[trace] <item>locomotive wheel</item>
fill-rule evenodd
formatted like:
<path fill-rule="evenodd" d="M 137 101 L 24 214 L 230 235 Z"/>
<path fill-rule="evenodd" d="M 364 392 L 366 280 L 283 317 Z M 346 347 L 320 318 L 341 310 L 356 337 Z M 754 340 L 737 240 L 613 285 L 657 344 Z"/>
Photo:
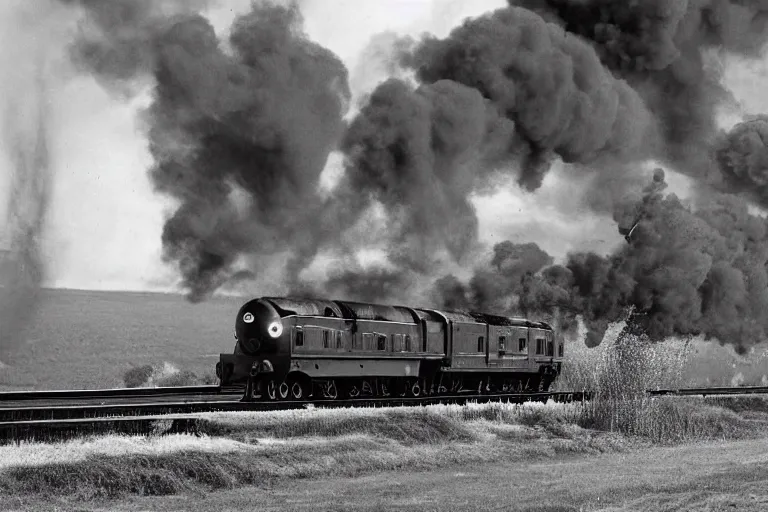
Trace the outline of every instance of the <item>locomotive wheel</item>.
<path fill-rule="evenodd" d="M 277 387 L 274 380 L 270 380 L 267 384 L 266 389 L 266 393 L 269 399 L 272 400 L 276 400 L 277 396 L 276 389 Z"/>
<path fill-rule="evenodd" d="M 421 387 L 418 381 L 415 381 L 411 387 L 411 392 L 412 396 L 417 397 L 421 396 Z"/>
<path fill-rule="evenodd" d="M 390 392 L 389 389 L 390 385 L 388 381 L 384 380 L 383 379 L 380 385 L 381 393 L 381 397 L 386 397 L 390 396 Z"/>
<path fill-rule="evenodd" d="M 281 400 L 286 400 L 289 396 L 290 392 L 290 388 L 288 384 L 284 381 L 280 384 L 280 385 L 278 389 L 279 396 Z"/>
<path fill-rule="evenodd" d="M 327 385 L 325 391 L 325 396 L 330 399 L 334 400 L 338 399 L 339 393 L 335 381 L 330 381 Z"/>
<path fill-rule="evenodd" d="M 354 384 L 352 384 L 348 389 L 348 394 L 350 398 L 357 398 L 361 393 L 360 389 Z"/>
<path fill-rule="evenodd" d="M 300 381 L 294 381 L 290 387 L 290 392 L 293 399 L 297 400 L 301 400 L 304 396 L 304 390 Z"/>
<path fill-rule="evenodd" d="M 339 395 L 338 389 L 336 385 L 335 381 L 331 381 L 331 385 L 330 383 L 328 390 L 329 396 L 332 399 L 338 399 Z"/>

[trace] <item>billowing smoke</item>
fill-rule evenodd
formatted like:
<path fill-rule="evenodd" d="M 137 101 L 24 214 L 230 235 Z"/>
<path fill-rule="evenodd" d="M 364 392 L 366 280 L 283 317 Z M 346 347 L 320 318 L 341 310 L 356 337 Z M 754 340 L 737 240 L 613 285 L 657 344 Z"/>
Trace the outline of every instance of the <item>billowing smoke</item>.
<path fill-rule="evenodd" d="M 768 40 L 768 4 L 760 0 L 650 0 L 622 2 L 610 0 L 510 0 L 510 4 L 529 8 L 569 33 L 585 38 L 597 52 L 602 63 L 617 76 L 626 80 L 642 98 L 658 122 L 661 132 L 662 155 L 679 169 L 697 177 L 705 178 L 715 170 L 708 155 L 717 134 L 716 114 L 723 100 L 730 95 L 721 82 L 723 67 L 719 56 L 730 53 L 756 58 Z"/>
<path fill-rule="evenodd" d="M 525 280 L 535 275 L 545 267 L 553 263 L 554 259 L 534 243 L 515 244 L 509 240 L 493 245 L 490 260 L 476 267 L 473 275 L 466 284 L 451 274 L 441 277 L 435 281 L 431 291 L 431 299 L 441 307 L 449 309 L 462 309 L 501 313 L 515 311 L 526 314 L 528 310 L 527 305 L 521 302 L 523 298 L 522 287 Z M 545 308 L 535 307 L 529 312 L 536 313 L 543 313 Z"/>
<path fill-rule="evenodd" d="M 555 154 L 568 163 L 596 164 L 601 160 L 625 160 L 637 155 L 649 133 L 651 119 L 638 93 L 622 80 L 615 78 L 601 63 L 594 49 L 588 44 L 526 9 L 511 7 L 474 19 L 467 20 L 445 39 L 425 38 L 407 61 L 418 70 L 419 79 L 428 83 L 443 79 L 453 80 L 476 89 L 495 106 L 497 110 L 515 123 L 516 133 L 527 142 L 526 157 L 519 179 L 524 188 L 535 191 L 540 185 L 548 163 Z"/>
<path fill-rule="evenodd" d="M 315 220 L 323 205 L 316 191 L 327 157 L 341 133 L 348 99 L 347 71 L 336 55 L 306 39 L 301 30 L 302 18 L 295 4 L 287 7 L 256 3 L 250 12 L 236 18 L 227 41 L 219 41 L 207 18 L 188 12 L 199 5 L 182 2 L 80 2 L 87 8 L 86 29 L 75 48 L 78 59 L 105 80 L 116 80 L 119 85 L 150 77 L 154 82 L 151 105 L 145 113 L 151 154 L 156 162 L 149 174 L 157 190 L 176 199 L 180 206 L 164 225 L 163 242 L 165 258 L 177 265 L 191 300 L 201 300 L 235 274 L 238 257 L 291 252 L 313 254 L 322 234 Z"/>
<path fill-rule="evenodd" d="M 155 67 L 158 49 L 156 45 L 157 38 L 172 25 L 187 15 L 194 15 L 211 2 L 207 0 L 112 0 L 108 2 L 97 0 L 60 0 L 63 4 L 82 8 L 86 17 L 79 25 L 79 36 L 70 48 L 74 63 L 91 70 L 99 81 L 121 94 L 136 94 L 142 83 Z"/>
<path fill-rule="evenodd" d="M 768 206 L 768 116 L 760 115 L 752 119 L 738 124 L 727 134 L 723 135 L 716 148 L 716 156 L 726 182 L 736 190 L 749 196 L 764 206 Z"/>
<path fill-rule="evenodd" d="M 426 272 L 434 261 L 432 254 L 444 249 L 456 261 L 461 261 L 477 238 L 477 217 L 469 199 L 470 193 L 491 173 L 492 159 L 509 139 L 513 131 L 512 125 L 499 117 L 476 90 L 451 81 L 442 81 L 414 88 L 400 80 L 392 79 L 378 86 L 347 130 L 342 146 L 348 158 L 346 175 L 339 187 L 339 196 L 348 197 L 349 211 L 368 206 L 374 201 L 382 205 L 390 215 L 391 223 L 388 227 L 389 257 L 403 269 Z"/>
<path fill-rule="evenodd" d="M 537 273 L 535 269 L 510 282 L 505 292 L 518 302 L 511 308 L 526 314 L 546 315 L 564 320 L 563 326 L 572 325 L 576 315 L 581 315 L 588 327 L 588 342 L 593 345 L 599 344 L 610 323 L 628 320 L 628 329 L 657 341 L 670 336 L 703 335 L 736 345 L 741 350 L 768 337 L 768 272 L 768 225 L 765 220 L 749 213 L 747 203 L 735 196 L 717 195 L 694 206 L 685 205 L 674 195 L 663 196 L 663 174 L 657 171 L 631 217 L 631 229 L 626 231 L 628 243 L 614 254 L 606 257 L 591 253 L 571 253 L 564 264 L 550 266 Z M 455 300 L 455 295 L 446 295 L 444 302 Z M 476 282 L 481 272 L 477 272 L 470 283 Z M 498 289 L 499 276 L 491 282 Z M 441 282 L 435 288 L 448 291 Z"/>

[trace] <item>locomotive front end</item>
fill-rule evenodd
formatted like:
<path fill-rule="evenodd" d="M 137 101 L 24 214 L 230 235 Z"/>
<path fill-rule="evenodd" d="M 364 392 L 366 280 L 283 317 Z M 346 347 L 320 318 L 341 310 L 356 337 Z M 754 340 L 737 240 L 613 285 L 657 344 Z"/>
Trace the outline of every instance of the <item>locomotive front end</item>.
<path fill-rule="evenodd" d="M 222 386 L 245 385 L 249 377 L 287 371 L 289 363 L 289 341 L 285 337 L 287 333 L 280 315 L 271 304 L 261 299 L 255 299 L 244 304 L 238 312 L 235 323 L 236 346 L 233 354 L 221 354 L 220 361 L 217 365 L 217 372 Z"/>

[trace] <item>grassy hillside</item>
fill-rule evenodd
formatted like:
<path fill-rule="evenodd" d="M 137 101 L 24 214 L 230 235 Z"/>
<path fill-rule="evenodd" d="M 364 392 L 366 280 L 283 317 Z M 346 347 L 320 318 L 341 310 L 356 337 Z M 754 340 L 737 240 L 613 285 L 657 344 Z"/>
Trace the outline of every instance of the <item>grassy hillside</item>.
<path fill-rule="evenodd" d="M 201 304 L 190 304 L 182 296 L 151 293 L 107 292 L 63 290 L 45 290 L 34 323 L 21 335 L 19 343 L 0 354 L 0 387 L 49 389 L 123 386 L 124 371 L 139 365 L 167 363 L 200 374 L 212 372 L 220 352 L 230 352 L 234 345 L 233 333 L 234 317 L 243 300 L 238 298 L 216 298 Z"/>

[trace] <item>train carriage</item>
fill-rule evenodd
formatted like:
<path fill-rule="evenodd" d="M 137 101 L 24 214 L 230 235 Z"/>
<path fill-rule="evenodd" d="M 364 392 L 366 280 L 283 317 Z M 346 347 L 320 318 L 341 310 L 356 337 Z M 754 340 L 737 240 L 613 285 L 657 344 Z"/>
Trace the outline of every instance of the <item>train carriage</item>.
<path fill-rule="evenodd" d="M 553 328 L 546 323 L 479 313 L 469 313 L 341 301 L 297 299 L 266 297 L 249 301 L 240 308 L 235 324 L 236 345 L 234 353 L 221 355 L 216 371 L 223 386 L 246 385 L 248 398 L 291 399 L 373 396 L 413 396 L 469 392 L 492 393 L 519 391 L 546 391 L 561 370 L 564 349 L 562 340 L 557 340 Z"/>

